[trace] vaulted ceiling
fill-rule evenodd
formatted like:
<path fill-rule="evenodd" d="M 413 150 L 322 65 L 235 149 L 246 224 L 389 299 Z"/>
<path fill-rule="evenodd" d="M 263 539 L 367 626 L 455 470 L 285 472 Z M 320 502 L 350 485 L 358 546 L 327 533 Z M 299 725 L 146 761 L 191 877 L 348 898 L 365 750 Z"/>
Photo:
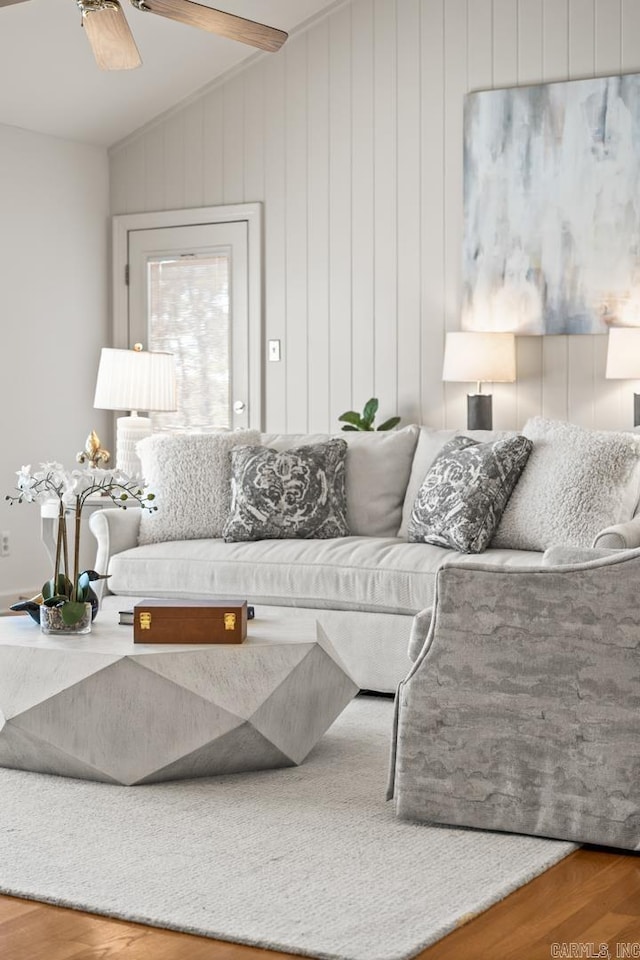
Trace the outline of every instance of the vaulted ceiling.
<path fill-rule="evenodd" d="M 131 71 L 105 72 L 99 70 L 81 26 L 81 15 L 74 0 L 30 0 L 0 8 L 0 122 L 55 136 L 106 146 L 113 144 L 235 66 L 259 53 L 253 47 L 135 9 L 125 0 L 121 2 L 143 60 L 143 66 Z M 336 0 L 198 0 L 200 2 L 289 32 L 326 8 L 336 5 Z"/>

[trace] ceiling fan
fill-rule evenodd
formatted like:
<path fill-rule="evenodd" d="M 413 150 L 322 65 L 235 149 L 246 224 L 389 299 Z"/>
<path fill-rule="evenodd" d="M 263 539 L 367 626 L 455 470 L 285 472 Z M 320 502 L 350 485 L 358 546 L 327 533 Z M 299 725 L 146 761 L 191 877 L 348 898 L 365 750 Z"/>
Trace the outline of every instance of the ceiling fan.
<path fill-rule="evenodd" d="M 130 0 L 131 5 L 140 11 L 152 13 L 272 52 L 277 51 L 288 37 L 286 32 L 188 0 Z M 104 70 L 125 70 L 140 66 L 142 61 L 120 2 L 116 0 L 75 0 L 82 15 L 82 23 L 99 67 Z M 0 7 L 9 6 L 26 0 L 0 0 Z"/>

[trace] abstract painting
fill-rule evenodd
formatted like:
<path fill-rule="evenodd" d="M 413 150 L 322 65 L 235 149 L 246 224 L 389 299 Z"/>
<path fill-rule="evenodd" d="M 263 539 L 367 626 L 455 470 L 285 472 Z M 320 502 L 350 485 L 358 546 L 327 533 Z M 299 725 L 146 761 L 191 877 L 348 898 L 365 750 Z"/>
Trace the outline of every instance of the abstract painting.
<path fill-rule="evenodd" d="M 604 334 L 611 325 L 640 325 L 640 75 L 628 75 L 472 93 L 466 97 L 464 123 L 464 168 L 463 329 L 511 331 L 521 334 Z"/>

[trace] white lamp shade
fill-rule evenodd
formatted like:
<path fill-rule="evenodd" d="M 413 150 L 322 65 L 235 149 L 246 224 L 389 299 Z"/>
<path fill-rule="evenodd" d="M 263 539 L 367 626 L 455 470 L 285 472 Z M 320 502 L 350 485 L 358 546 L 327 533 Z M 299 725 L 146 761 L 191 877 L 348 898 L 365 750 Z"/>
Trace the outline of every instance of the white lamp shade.
<path fill-rule="evenodd" d="M 446 335 L 442 380 L 446 381 L 465 382 L 515 382 L 516 376 L 515 336 L 511 333 L 494 333 L 454 332 Z"/>
<path fill-rule="evenodd" d="M 606 369 L 605 375 L 607 379 L 619 379 L 640 380 L 640 328 L 631 328 L 618 327 L 609 329 Z"/>
<path fill-rule="evenodd" d="M 144 411 L 176 411 L 176 390 L 175 359 L 173 354 L 108 348 L 102 348 L 93 407 L 100 409 Z"/>

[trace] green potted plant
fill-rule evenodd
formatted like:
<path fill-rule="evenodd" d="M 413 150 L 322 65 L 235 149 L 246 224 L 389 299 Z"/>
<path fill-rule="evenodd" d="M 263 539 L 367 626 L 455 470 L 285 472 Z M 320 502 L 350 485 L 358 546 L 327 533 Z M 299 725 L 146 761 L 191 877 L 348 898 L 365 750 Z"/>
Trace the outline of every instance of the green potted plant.
<path fill-rule="evenodd" d="M 392 417 L 385 421 L 377 427 L 373 427 L 379 406 L 379 402 L 377 398 L 372 398 L 367 401 L 364 407 L 362 414 L 352 411 L 348 411 L 339 416 L 338 421 L 346 423 L 342 428 L 343 431 L 386 431 L 391 430 L 399 424 L 401 418 L 397 416 Z"/>
<path fill-rule="evenodd" d="M 57 528 L 56 549 L 53 574 L 43 585 L 40 597 L 14 605 L 11 609 L 26 610 L 41 624 L 44 632 L 89 632 L 91 621 L 97 612 L 98 602 L 90 583 L 103 577 L 92 570 L 79 571 L 81 523 L 83 506 L 90 496 L 100 495 L 110 498 L 113 504 L 124 509 L 130 504 L 136 504 L 151 511 L 157 509 L 153 503 L 154 493 L 145 492 L 143 483 L 120 472 L 88 467 L 67 471 L 60 462 L 41 463 L 41 469 L 33 472 L 30 466 L 24 466 L 17 473 L 17 495 L 7 495 L 5 499 L 11 503 L 57 501 Z M 73 564 L 69 559 L 69 540 L 67 528 L 67 517 L 72 518 L 74 527 L 73 548 Z"/>

